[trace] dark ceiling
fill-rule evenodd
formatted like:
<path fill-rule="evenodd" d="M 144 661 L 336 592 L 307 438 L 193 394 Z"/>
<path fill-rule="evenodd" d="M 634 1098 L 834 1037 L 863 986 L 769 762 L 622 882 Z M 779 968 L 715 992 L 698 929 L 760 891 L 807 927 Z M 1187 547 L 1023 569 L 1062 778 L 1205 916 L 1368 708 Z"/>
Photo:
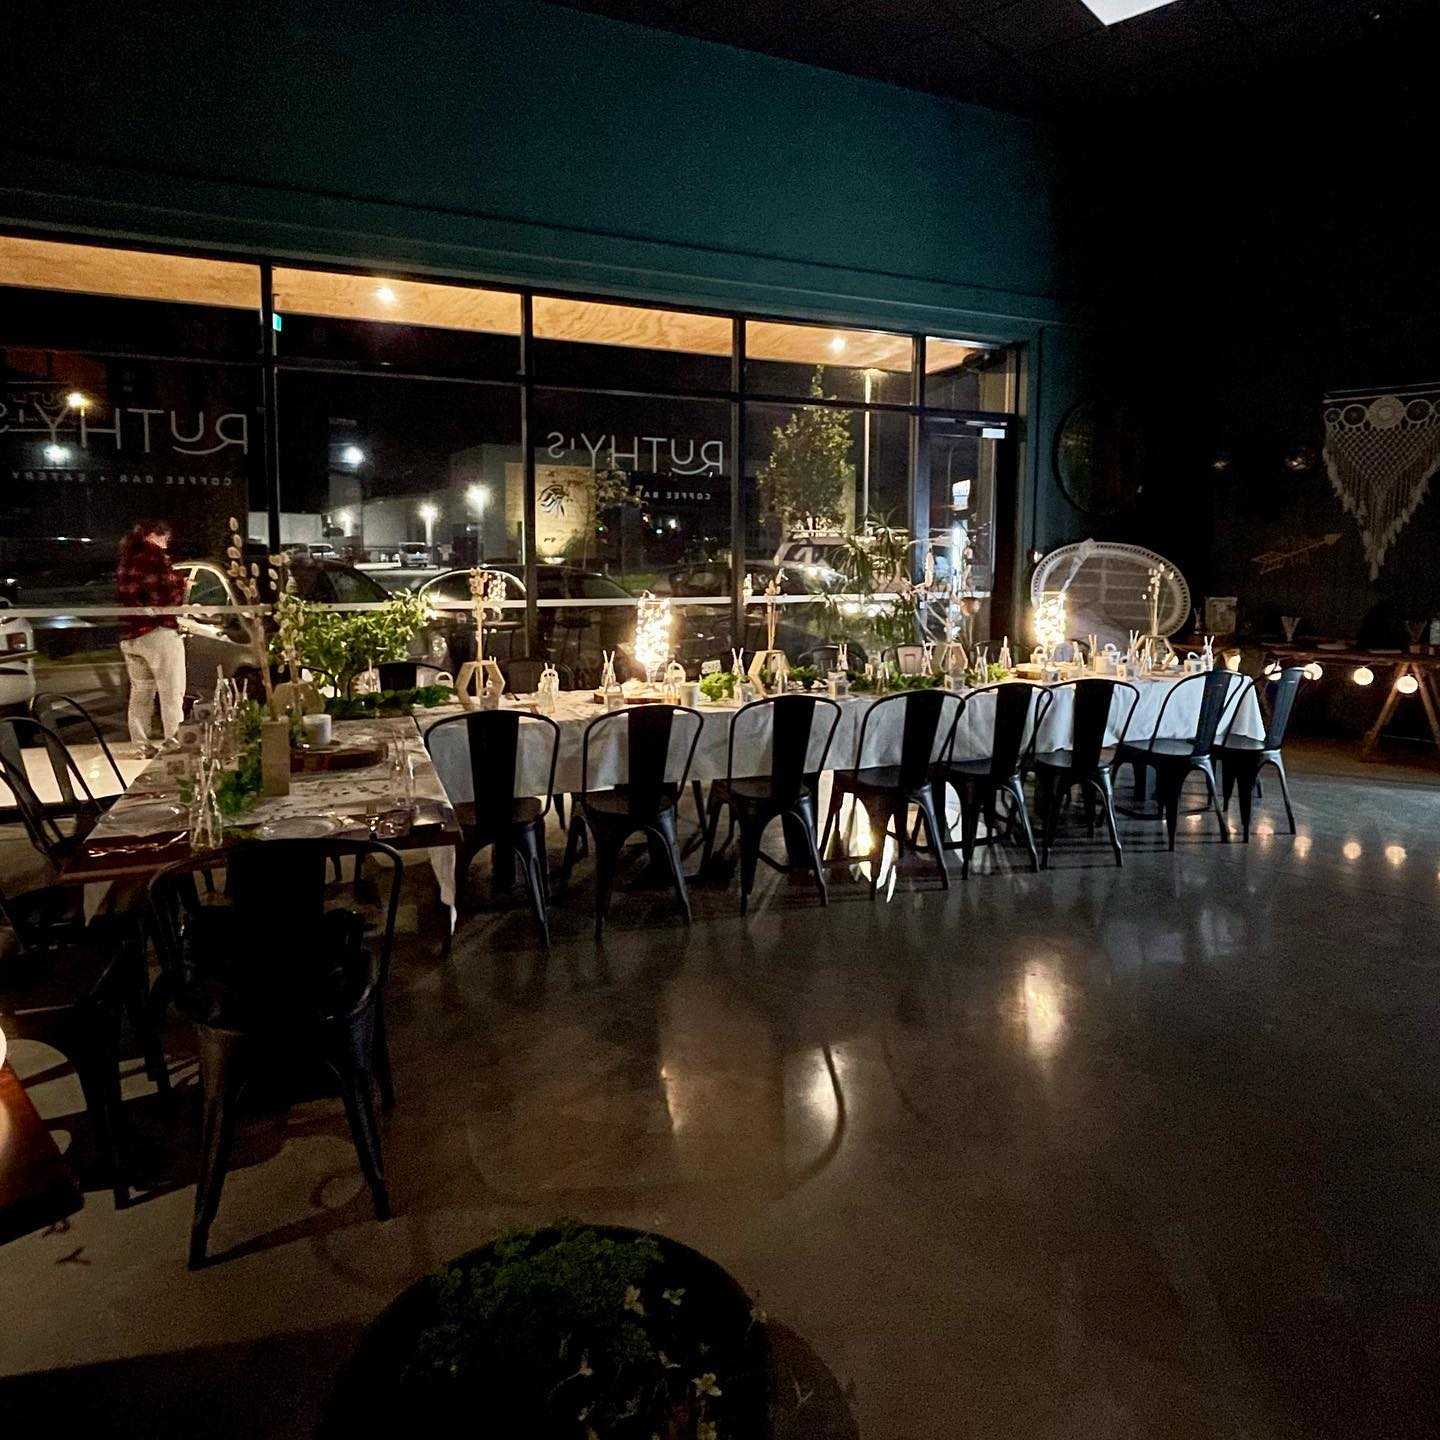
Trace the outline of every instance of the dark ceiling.
<path fill-rule="evenodd" d="M 1051 112 L 1176 93 L 1222 91 L 1372 42 L 1434 0 L 1180 0 L 1107 28 L 1078 0 L 728 0 L 551 0 L 573 8 L 1011 111 Z"/>

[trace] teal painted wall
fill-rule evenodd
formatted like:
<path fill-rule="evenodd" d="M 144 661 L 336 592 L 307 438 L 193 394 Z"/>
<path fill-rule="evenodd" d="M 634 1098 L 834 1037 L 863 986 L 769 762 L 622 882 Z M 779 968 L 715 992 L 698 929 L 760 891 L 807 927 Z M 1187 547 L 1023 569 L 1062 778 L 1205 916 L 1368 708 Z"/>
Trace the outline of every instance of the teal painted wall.
<path fill-rule="evenodd" d="M 895 328 L 1034 344 L 1019 551 L 1051 543 L 1055 529 L 1049 465 L 1055 423 L 1068 405 L 1073 363 L 1046 374 L 1043 356 L 1075 349 L 1058 227 L 1055 152 L 1044 130 L 1017 117 L 525 0 L 467 4 L 370 0 L 358 5 L 141 0 L 109 6 L 65 0 L 12 0 L 0 9 L 0 225 L 492 279 Z"/>
<path fill-rule="evenodd" d="M 1054 254 L 1051 161 L 1043 135 L 1027 122 L 861 80 L 522 0 L 463 5 L 372 0 L 363 5 L 130 3 L 106 7 L 67 0 L 11 0 L 0 22 L 0 220 L 311 257 L 364 260 L 710 302 L 1016 337 L 1064 314 Z"/>

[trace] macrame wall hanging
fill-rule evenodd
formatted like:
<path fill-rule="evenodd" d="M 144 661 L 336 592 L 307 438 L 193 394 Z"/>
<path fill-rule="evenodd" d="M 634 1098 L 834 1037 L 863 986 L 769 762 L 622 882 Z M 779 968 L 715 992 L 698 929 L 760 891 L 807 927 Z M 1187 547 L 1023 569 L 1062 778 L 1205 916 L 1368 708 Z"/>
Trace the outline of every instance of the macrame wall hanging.
<path fill-rule="evenodd" d="M 1440 467 L 1440 385 L 1406 388 L 1401 393 L 1374 391 L 1324 397 L 1325 463 L 1332 485 L 1346 510 L 1355 515 L 1372 579 L 1376 578 L 1395 539 L 1425 497 L 1431 479 Z"/>

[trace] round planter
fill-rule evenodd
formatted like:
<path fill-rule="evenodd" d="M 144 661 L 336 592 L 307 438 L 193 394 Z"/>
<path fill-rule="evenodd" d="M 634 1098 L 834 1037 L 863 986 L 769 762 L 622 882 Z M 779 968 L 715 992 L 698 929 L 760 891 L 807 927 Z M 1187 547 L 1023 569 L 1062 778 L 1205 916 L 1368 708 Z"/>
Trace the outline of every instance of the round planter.
<path fill-rule="evenodd" d="M 473 1377 L 453 1382 L 408 1376 L 421 1335 L 444 1318 L 429 1276 L 406 1289 L 370 1324 L 339 1376 L 319 1432 L 322 1440 L 357 1440 L 361 1437 L 437 1433 L 453 1424 L 473 1440 L 582 1440 L 584 1425 L 549 1421 L 535 1397 L 506 1391 L 503 1380 L 490 1374 L 482 1385 Z M 753 1321 L 751 1299 L 725 1270 L 702 1254 L 663 1236 L 622 1227 L 583 1226 L 602 1237 L 619 1241 L 650 1240 L 660 1249 L 659 1288 L 683 1289 L 690 1315 L 703 1318 L 703 1332 L 712 1349 L 688 1365 L 714 1371 L 722 1394 L 708 1402 L 720 1436 L 762 1440 L 769 1435 L 770 1355 L 765 1327 Z M 470 1271 L 493 1258 L 493 1241 L 450 1262 L 443 1271 Z M 624 1439 L 650 1440 L 657 1425 L 637 1422 L 608 1432 Z M 665 1440 L 693 1440 L 693 1427 L 675 1433 L 659 1432 Z M 537 1231 L 536 1244 L 558 1237 L 558 1229 Z"/>

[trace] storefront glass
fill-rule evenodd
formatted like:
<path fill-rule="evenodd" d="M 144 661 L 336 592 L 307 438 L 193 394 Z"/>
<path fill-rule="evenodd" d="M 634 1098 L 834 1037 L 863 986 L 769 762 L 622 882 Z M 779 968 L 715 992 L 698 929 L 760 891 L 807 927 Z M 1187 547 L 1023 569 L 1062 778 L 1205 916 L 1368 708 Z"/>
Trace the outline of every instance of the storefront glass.
<path fill-rule="evenodd" d="M 0 597 L 32 632 L 42 665 L 65 655 L 91 656 L 95 673 L 79 687 L 92 697 L 124 688 L 105 668 L 114 646 L 114 569 L 118 541 L 142 515 L 173 524 L 175 554 L 218 593 L 230 517 L 239 519 L 253 545 L 295 548 L 329 567 L 322 600 L 357 603 L 420 587 L 449 619 L 444 662 L 464 660 L 469 567 L 483 564 L 506 576 L 507 604 L 488 632 L 501 659 L 531 654 L 565 664 L 578 684 L 595 680 L 603 651 L 629 648 L 636 597 L 647 591 L 672 597 L 677 653 L 692 667 L 765 642 L 764 591 L 778 591 L 778 643 L 797 656 L 863 627 L 878 602 L 849 594 L 870 556 L 869 590 L 884 582 L 872 557 L 883 550 L 896 582 L 932 557 L 940 575 L 963 552 L 969 586 L 983 593 L 994 580 L 995 505 L 1017 398 L 1014 353 L 966 340 L 905 334 L 700 312 L 439 281 L 0 236 Z"/>

